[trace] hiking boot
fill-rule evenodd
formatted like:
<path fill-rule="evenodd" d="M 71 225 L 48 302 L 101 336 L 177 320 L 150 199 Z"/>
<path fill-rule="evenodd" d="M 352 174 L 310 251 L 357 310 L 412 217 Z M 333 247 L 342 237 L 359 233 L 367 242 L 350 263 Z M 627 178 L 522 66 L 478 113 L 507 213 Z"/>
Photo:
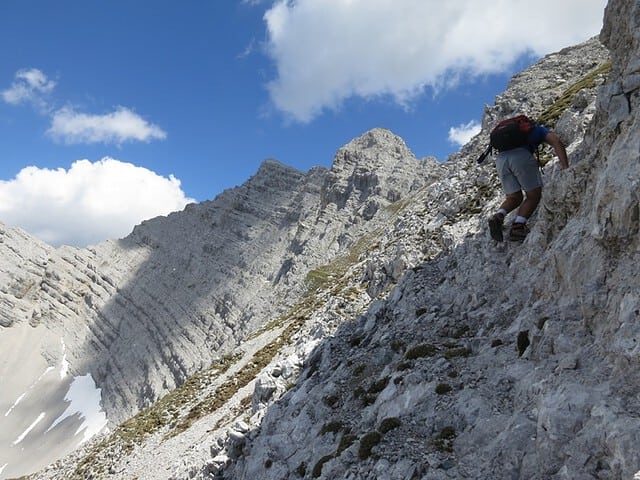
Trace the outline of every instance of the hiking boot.
<path fill-rule="evenodd" d="M 488 219 L 488 223 L 491 237 L 496 241 L 501 242 L 504 240 L 503 235 L 503 229 L 504 215 L 500 213 L 496 213 Z"/>
<path fill-rule="evenodd" d="M 509 236 L 509 240 L 512 241 L 523 242 L 529 232 L 529 229 L 525 223 L 518 222 L 514 222 L 511 226 Z"/>

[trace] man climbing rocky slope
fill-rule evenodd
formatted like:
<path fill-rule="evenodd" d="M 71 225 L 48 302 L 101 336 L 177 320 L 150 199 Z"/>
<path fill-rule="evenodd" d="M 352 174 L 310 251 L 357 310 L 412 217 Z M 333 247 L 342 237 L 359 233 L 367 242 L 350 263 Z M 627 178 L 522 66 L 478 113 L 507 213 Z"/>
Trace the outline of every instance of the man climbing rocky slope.
<path fill-rule="evenodd" d="M 408 271 L 386 301 L 375 303 L 362 317 L 344 325 L 312 354 L 297 385 L 267 411 L 258 429 L 245 435 L 245 444 L 223 471 L 224 479 L 335 478 L 443 479 L 448 478 L 607 479 L 634 478 L 640 467 L 639 373 L 640 305 L 638 268 L 640 199 L 637 191 L 640 174 L 640 3 L 628 0 L 612 0 L 607 8 L 601 39 L 611 50 L 612 65 L 606 85 L 600 89 L 594 118 L 582 142 L 571 149 L 572 169 L 549 179 L 544 203 L 528 239 L 519 248 L 489 246 L 478 217 L 461 218 L 458 227 L 469 235 L 454 238 L 451 252 Z M 572 120 L 587 113 L 586 97 L 575 88 L 566 105 L 544 112 L 566 135 L 578 131 L 581 123 Z M 484 129 L 498 118 L 520 109 L 518 91 L 526 88 L 522 75 L 485 115 Z M 457 157 L 461 169 L 469 161 L 464 156 L 477 146 L 474 141 Z M 528 107 L 535 110 L 546 104 L 527 95 Z"/>
<path fill-rule="evenodd" d="M 358 203 L 354 223 L 345 214 L 342 225 L 361 224 L 372 212 L 379 217 L 374 228 L 335 235 L 329 244 L 337 256 L 309 271 L 296 259 L 295 252 L 310 251 L 326 239 L 308 234 L 311 223 L 301 218 L 296 231 L 301 238 L 282 272 L 304 273 L 309 288 L 229 358 L 196 377 L 101 440 L 39 474 L 36 478 L 100 478 L 355 479 L 526 478 L 531 479 L 632 478 L 640 469 L 638 445 L 638 352 L 640 301 L 637 275 L 640 201 L 637 190 L 640 149 L 639 101 L 640 75 L 640 5 L 635 1 L 611 0 L 601 36 L 611 53 L 612 64 L 596 40 L 552 54 L 513 79 L 505 93 L 484 113 L 483 132 L 443 165 L 426 165 L 431 177 L 418 188 L 410 188 L 398 199 L 387 187 L 381 196 L 378 181 L 359 169 L 360 162 L 346 162 L 340 181 L 321 187 L 324 205 L 337 212 L 350 202 L 339 200 L 355 190 L 378 193 L 375 203 Z M 478 169 L 475 162 L 491 126 L 499 119 L 522 109 L 551 123 L 567 144 L 572 166 L 566 173 L 547 165 L 545 197 L 524 245 L 492 245 L 483 226 L 485 218 L 499 203 L 498 183 L 491 164 Z M 369 144 L 382 146 L 368 161 L 406 156 L 400 142 L 377 140 L 394 136 L 376 129 L 346 147 L 355 160 Z"/>
<path fill-rule="evenodd" d="M 484 131 L 444 165 L 429 164 L 430 180 L 390 205 L 362 208 L 379 214 L 375 229 L 341 238 L 347 247 L 330 262 L 306 273 L 307 293 L 239 348 L 228 362 L 204 372 L 100 441 L 90 445 L 41 474 L 36 478 L 226 478 L 230 479 L 365 478 L 561 478 L 580 478 L 584 472 L 602 471 L 601 479 L 634 469 L 632 456 L 629 466 L 621 467 L 608 448 L 621 448 L 617 440 L 602 441 L 595 412 L 610 418 L 605 396 L 596 395 L 609 371 L 601 357 L 594 356 L 592 326 L 605 310 L 595 305 L 587 316 L 584 305 L 600 300 L 601 290 L 588 287 L 596 277 L 573 271 L 559 251 L 584 240 L 564 237 L 572 221 L 590 230 L 589 203 L 584 185 L 596 178 L 607 161 L 608 144 L 598 141 L 608 115 L 601 107 L 594 123 L 589 123 L 596 111 L 596 93 L 608 72 L 607 53 L 596 40 L 550 55 L 515 78 L 483 116 Z M 557 176 L 553 165 L 546 166 L 549 193 L 524 246 L 493 246 L 484 231 L 485 216 L 499 203 L 499 185 L 492 166 L 477 167 L 474 160 L 483 148 L 489 128 L 496 120 L 524 107 L 533 115 L 546 117 L 563 137 L 575 164 L 567 175 Z M 340 210 L 339 198 L 359 184 L 374 192 L 377 182 L 358 172 L 366 148 L 391 134 L 376 129 L 353 142 L 336 156 L 337 163 L 347 151 L 355 159 L 342 186 L 323 190 L 330 209 Z M 381 159 L 408 154 L 392 142 L 374 156 Z M 595 456 L 582 455 L 584 444 L 573 438 L 586 425 L 582 438 Z M 565 297 L 561 289 L 570 284 L 572 297 Z M 291 271 L 302 268 L 292 256 Z M 565 272 L 578 276 L 564 279 Z"/>

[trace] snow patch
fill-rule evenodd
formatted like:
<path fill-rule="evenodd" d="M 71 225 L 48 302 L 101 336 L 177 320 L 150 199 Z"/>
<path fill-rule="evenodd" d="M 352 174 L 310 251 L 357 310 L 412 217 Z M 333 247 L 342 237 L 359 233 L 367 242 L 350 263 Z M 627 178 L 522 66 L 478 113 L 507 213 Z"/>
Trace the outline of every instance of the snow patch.
<path fill-rule="evenodd" d="M 53 370 L 53 367 L 48 367 L 32 385 L 28 388 L 26 392 L 25 392 L 19 396 L 11 407 L 5 412 L 4 416 L 7 417 L 19 404 L 23 400 L 27 393 L 35 387 L 43 378 L 46 374 Z"/>
<path fill-rule="evenodd" d="M 106 426 L 107 422 L 106 414 L 101 410 L 101 389 L 98 389 L 90 373 L 85 375 L 74 378 L 64 399 L 70 402 L 66 410 L 53 423 L 46 432 L 52 429 L 66 418 L 78 414 L 84 420 L 75 433 L 76 436 L 84 429 L 83 438 L 80 443 L 84 443 L 100 431 Z"/>
<path fill-rule="evenodd" d="M 42 412 L 34 422 L 16 439 L 13 443 L 14 446 L 18 444 L 24 440 L 24 439 L 29 433 L 45 416 L 45 412 Z"/>
<path fill-rule="evenodd" d="M 7 411 L 4 415 L 6 417 L 11 413 L 22 400 L 25 397 L 26 393 L 26 392 L 22 394 L 21 394 L 14 403 Z"/>
<path fill-rule="evenodd" d="M 60 378 L 63 379 L 68 375 L 69 367 L 69 362 L 67 361 L 66 350 L 66 345 L 63 338 L 61 338 L 61 341 L 63 357 L 61 363 Z"/>

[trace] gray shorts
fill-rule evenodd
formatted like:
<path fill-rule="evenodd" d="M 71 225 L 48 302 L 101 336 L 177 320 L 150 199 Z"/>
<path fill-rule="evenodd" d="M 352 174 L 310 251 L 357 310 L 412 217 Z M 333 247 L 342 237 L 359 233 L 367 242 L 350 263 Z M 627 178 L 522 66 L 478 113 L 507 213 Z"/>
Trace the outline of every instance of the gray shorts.
<path fill-rule="evenodd" d="M 496 159 L 496 167 L 505 193 L 509 194 L 524 190 L 526 192 L 543 186 L 538 160 L 525 148 L 519 148 L 511 150 L 499 153 Z"/>

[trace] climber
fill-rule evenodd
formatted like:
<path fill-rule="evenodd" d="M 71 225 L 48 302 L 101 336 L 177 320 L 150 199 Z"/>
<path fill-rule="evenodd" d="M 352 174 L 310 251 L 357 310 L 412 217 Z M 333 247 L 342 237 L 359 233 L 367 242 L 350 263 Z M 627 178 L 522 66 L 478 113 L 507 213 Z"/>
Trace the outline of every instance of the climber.
<path fill-rule="evenodd" d="M 491 143 L 488 149 L 495 148 L 499 153 L 496 157 L 497 170 L 506 197 L 495 214 L 488 219 L 490 234 L 493 240 L 503 242 L 503 223 L 507 214 L 517 208 L 517 215 L 510 229 L 509 240 L 522 242 L 528 233 L 527 221 L 534 212 L 540 202 L 542 191 L 542 179 L 537 158 L 533 154 L 541 143 L 546 143 L 552 146 L 563 170 L 569 167 L 566 150 L 562 142 L 554 132 L 522 115 L 502 121 L 491 133 Z"/>

